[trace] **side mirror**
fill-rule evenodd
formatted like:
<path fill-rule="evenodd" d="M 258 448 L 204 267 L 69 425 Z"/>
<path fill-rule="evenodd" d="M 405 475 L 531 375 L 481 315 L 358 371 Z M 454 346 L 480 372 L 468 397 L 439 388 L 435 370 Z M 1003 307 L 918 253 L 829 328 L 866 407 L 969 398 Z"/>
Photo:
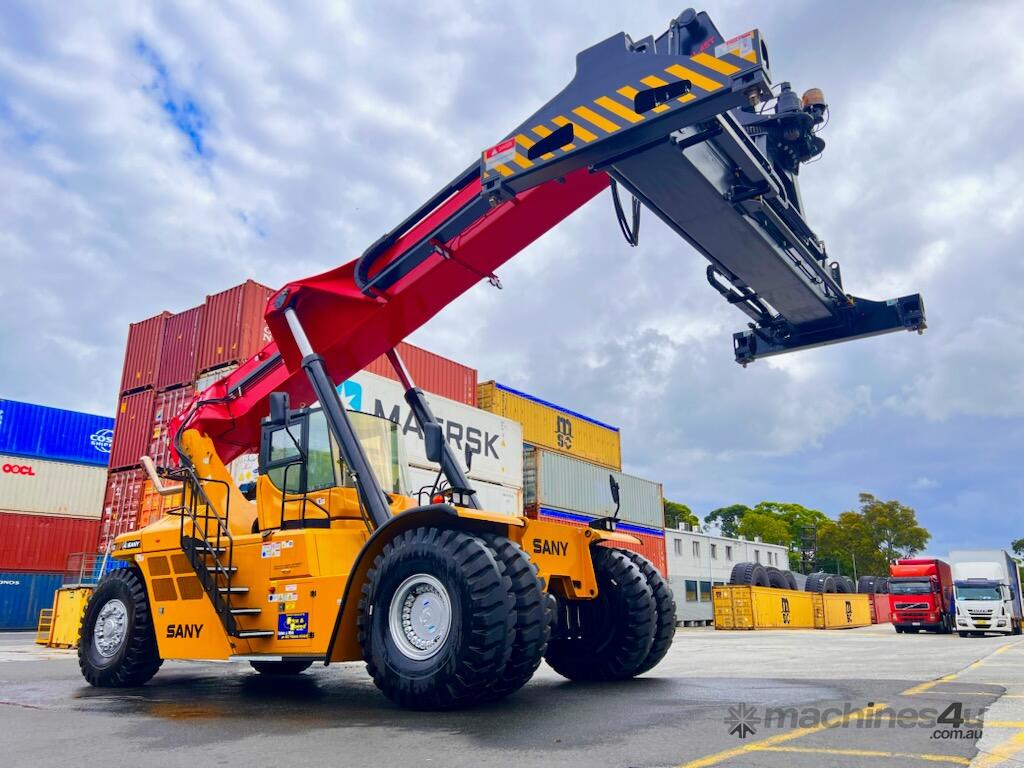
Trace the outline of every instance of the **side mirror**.
<path fill-rule="evenodd" d="M 424 441 L 426 457 L 431 463 L 440 463 L 443 455 L 443 434 L 442 427 L 436 423 L 426 423 L 423 428 L 424 430 Z"/>
<path fill-rule="evenodd" d="M 290 408 L 290 402 L 288 393 L 284 392 L 272 392 L 269 398 L 270 420 L 274 425 L 287 425 Z"/>
<path fill-rule="evenodd" d="M 613 474 L 609 474 L 609 480 L 611 496 L 615 506 L 614 518 L 618 518 L 620 507 L 620 487 Z"/>

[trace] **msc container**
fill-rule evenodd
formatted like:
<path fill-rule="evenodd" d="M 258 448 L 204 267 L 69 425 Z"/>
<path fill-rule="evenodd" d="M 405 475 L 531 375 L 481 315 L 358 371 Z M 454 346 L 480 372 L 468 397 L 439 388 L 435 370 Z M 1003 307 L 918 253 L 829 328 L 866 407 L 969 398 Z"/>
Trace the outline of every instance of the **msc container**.
<path fill-rule="evenodd" d="M 193 386 L 190 385 L 157 393 L 154 397 L 154 404 L 148 444 L 146 455 L 150 456 L 158 467 L 164 467 L 177 466 L 177 462 L 172 459 L 170 447 L 171 439 L 169 424 L 172 418 L 183 411 L 193 397 L 194 393 Z"/>
<path fill-rule="evenodd" d="M 155 387 L 160 390 L 193 383 L 197 369 L 196 357 L 205 306 L 201 305 L 168 317 L 165 326 Z"/>
<path fill-rule="evenodd" d="M 56 590 L 60 588 L 62 581 L 62 574 L 44 573 L 0 572 L 0 631 L 23 630 L 35 630 L 41 609 L 52 607 Z"/>
<path fill-rule="evenodd" d="M 0 398 L 0 453 L 101 466 L 107 466 L 111 452 L 114 422 L 112 418 Z"/>
<path fill-rule="evenodd" d="M 146 453 L 151 437 L 151 431 L 155 394 L 152 388 L 121 397 L 116 417 L 110 463 L 110 469 L 117 470 L 140 465 L 140 456 Z"/>
<path fill-rule="evenodd" d="M 661 484 L 639 478 L 553 452 L 526 445 L 524 449 L 523 468 L 525 504 L 530 505 L 549 506 L 595 516 L 608 516 L 614 513 L 615 507 L 610 490 L 609 474 L 614 477 L 620 488 L 620 519 L 656 528 L 664 528 L 664 510 Z"/>
<path fill-rule="evenodd" d="M 120 389 L 121 393 L 131 392 L 154 385 L 158 371 L 165 324 L 171 313 L 165 311 L 149 319 L 130 324 Z"/>
<path fill-rule="evenodd" d="M 103 552 L 114 538 L 122 533 L 135 530 L 138 526 L 139 515 L 145 481 L 145 472 L 139 468 L 109 473 L 103 502 L 99 536 L 98 551 Z"/>
<path fill-rule="evenodd" d="M 72 554 L 94 550 L 99 532 L 98 507 L 92 518 L 62 517 L 47 515 L 0 513 L 0 570 L 35 571 L 57 572 L 67 568 L 69 558 Z"/>
<path fill-rule="evenodd" d="M 627 549 L 643 555 L 652 562 L 663 576 L 668 577 L 667 559 L 664 530 L 620 521 L 615 530 L 634 536 L 640 540 L 639 544 L 611 542 L 607 546 Z M 594 517 L 546 507 L 534 507 L 526 506 L 527 517 L 555 522 L 578 528 L 587 527 Z"/>
<path fill-rule="evenodd" d="M 477 384 L 477 370 L 463 365 L 408 343 L 400 342 L 396 348 L 414 384 L 425 392 L 435 394 L 471 406 L 476 406 Z M 366 366 L 365 371 L 397 382 L 398 378 L 386 356 L 382 356 Z"/>
<path fill-rule="evenodd" d="M 872 623 L 871 616 L 871 596 L 864 594 L 813 593 L 814 601 L 814 613 L 815 627 L 821 629 L 839 629 L 868 626 Z"/>
<path fill-rule="evenodd" d="M 264 318 L 265 307 L 274 290 L 248 279 L 242 284 L 219 293 L 207 296 L 197 356 L 197 371 L 201 372 L 229 364 L 246 360 L 272 339 Z"/>
<path fill-rule="evenodd" d="M 477 390 L 477 404 L 479 408 L 511 419 L 521 424 L 523 429 L 523 440 L 527 443 L 618 470 L 621 466 L 620 434 L 618 428 L 491 381 L 479 384 Z"/>
<path fill-rule="evenodd" d="M 50 461 L 36 458 L 16 457 L 0 454 L 0 511 L 71 517 L 96 518 L 103 495 L 105 470 L 99 467 Z"/>
<path fill-rule="evenodd" d="M 741 585 L 713 586 L 712 595 L 715 628 L 731 630 L 776 629 L 811 629 L 815 627 L 815 594 L 799 591 Z"/>

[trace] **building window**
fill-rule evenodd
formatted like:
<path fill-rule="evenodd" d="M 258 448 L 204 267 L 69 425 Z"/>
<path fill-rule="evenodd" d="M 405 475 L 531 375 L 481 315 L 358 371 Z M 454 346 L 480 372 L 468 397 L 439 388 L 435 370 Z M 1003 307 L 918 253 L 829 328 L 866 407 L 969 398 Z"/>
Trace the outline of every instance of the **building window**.
<path fill-rule="evenodd" d="M 770 565 L 774 565 L 774 553 L 768 551 L 767 556 L 768 562 Z"/>
<path fill-rule="evenodd" d="M 733 549 L 731 545 L 726 545 L 725 550 L 726 560 L 732 561 L 733 557 Z"/>
<path fill-rule="evenodd" d="M 692 541 L 692 551 L 694 558 L 700 559 L 700 543 L 697 541 Z"/>
<path fill-rule="evenodd" d="M 711 601 L 711 585 L 709 581 L 700 581 L 700 602 L 707 602 Z"/>
<path fill-rule="evenodd" d="M 714 582 L 714 586 L 725 586 L 725 581 L 715 580 Z"/>
<path fill-rule="evenodd" d="M 682 556 L 682 547 L 683 541 L 677 538 L 674 542 L 674 548 L 676 556 Z"/>
<path fill-rule="evenodd" d="M 760 563 L 761 561 L 761 555 L 760 550 L 755 549 L 754 551 L 755 557 L 755 562 Z"/>
<path fill-rule="evenodd" d="M 717 545 L 713 543 L 709 544 L 710 551 L 710 555 L 712 559 L 717 559 Z"/>
<path fill-rule="evenodd" d="M 697 582 L 694 580 L 685 580 L 685 598 L 686 602 L 698 602 Z"/>

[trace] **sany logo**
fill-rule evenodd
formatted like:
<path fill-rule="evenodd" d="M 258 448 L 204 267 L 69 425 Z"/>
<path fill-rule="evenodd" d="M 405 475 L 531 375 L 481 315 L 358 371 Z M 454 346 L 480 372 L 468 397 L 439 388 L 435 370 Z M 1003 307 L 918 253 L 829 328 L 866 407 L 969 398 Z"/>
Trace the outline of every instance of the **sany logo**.
<path fill-rule="evenodd" d="M 356 382 L 351 380 L 347 380 L 341 384 L 337 388 L 338 393 L 344 405 L 347 410 L 362 411 L 362 386 Z"/>
<path fill-rule="evenodd" d="M 90 443 L 94 449 L 100 452 L 110 454 L 112 445 L 113 430 L 104 428 L 93 433 L 89 438 Z"/>
<path fill-rule="evenodd" d="M 6 474 L 16 474 L 30 476 L 35 476 L 34 468 L 29 465 L 20 465 L 7 463 L 2 466 L 2 472 Z"/>

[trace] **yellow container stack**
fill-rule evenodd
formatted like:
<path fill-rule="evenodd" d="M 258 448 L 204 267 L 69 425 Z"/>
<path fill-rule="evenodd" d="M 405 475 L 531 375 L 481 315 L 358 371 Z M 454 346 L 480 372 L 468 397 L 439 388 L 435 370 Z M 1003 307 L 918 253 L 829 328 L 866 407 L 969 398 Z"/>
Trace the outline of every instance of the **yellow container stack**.
<path fill-rule="evenodd" d="M 716 629 L 727 630 L 771 629 L 834 629 L 871 625 L 870 596 L 854 594 L 823 594 L 781 589 L 740 585 L 727 585 L 713 588 L 714 625 Z"/>

